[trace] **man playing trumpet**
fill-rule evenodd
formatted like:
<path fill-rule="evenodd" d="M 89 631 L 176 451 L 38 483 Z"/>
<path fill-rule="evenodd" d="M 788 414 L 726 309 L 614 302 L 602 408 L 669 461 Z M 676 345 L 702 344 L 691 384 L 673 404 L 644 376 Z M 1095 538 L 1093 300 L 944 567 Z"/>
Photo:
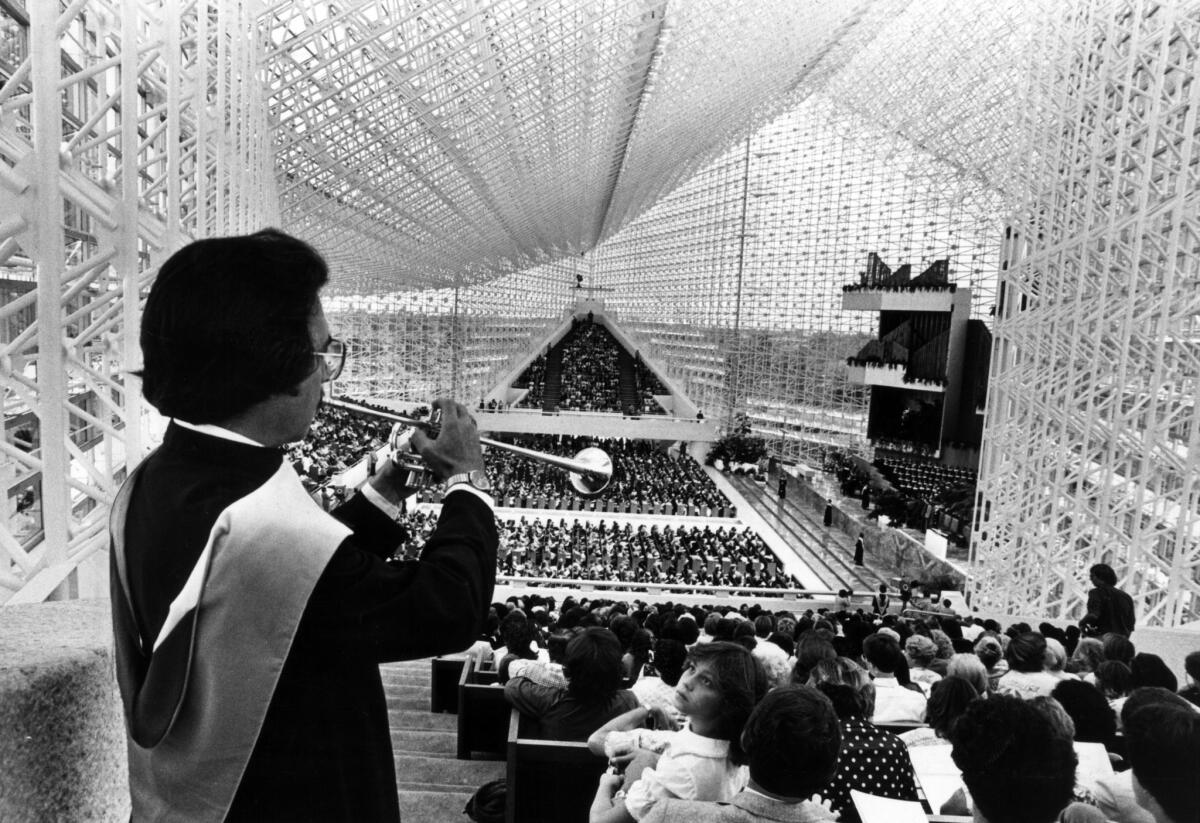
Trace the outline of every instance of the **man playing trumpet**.
<path fill-rule="evenodd" d="M 248 236 L 200 240 L 178 251 L 162 267 L 146 302 L 141 331 L 143 394 L 170 421 L 162 445 L 135 469 L 114 502 L 111 528 L 113 613 L 118 676 L 127 723 L 133 820 L 399 820 L 395 774 L 379 663 L 461 650 L 475 640 L 492 597 L 498 540 L 490 496 L 468 482 L 483 465 L 478 433 L 465 407 L 439 399 L 443 425 L 436 439 L 417 431 L 412 443 L 438 478 L 451 481 L 439 522 L 417 561 L 396 565 L 384 561 L 405 537 L 396 521 L 404 473 L 386 460 L 359 494 L 328 515 L 308 497 L 280 447 L 304 437 L 322 399 L 322 383 L 339 375 L 346 348 L 330 336 L 318 293 L 328 278 L 326 264 L 310 246 L 273 229 Z"/>

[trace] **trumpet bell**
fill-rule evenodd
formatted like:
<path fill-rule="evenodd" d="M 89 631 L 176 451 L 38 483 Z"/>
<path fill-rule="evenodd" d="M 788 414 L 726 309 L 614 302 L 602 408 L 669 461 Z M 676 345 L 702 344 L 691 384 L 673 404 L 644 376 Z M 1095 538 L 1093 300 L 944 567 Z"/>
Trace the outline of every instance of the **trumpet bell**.
<path fill-rule="evenodd" d="M 594 498 L 600 496 L 611 483 L 613 466 L 612 461 L 608 454 L 600 448 L 594 447 L 588 447 L 579 452 L 573 460 L 587 467 L 588 473 L 568 472 L 568 480 L 577 495 L 583 498 Z"/>

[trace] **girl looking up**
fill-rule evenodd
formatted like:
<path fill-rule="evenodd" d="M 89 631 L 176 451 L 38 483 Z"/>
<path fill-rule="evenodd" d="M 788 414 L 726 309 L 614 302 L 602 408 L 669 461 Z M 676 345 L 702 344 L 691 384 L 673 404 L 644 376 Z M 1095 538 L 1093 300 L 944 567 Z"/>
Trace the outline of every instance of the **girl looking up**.
<path fill-rule="evenodd" d="M 689 652 L 684 671 L 676 687 L 675 705 L 688 719 L 683 729 L 676 731 L 644 729 L 648 712 L 641 708 L 625 713 L 601 727 L 587 739 L 591 752 L 608 756 L 614 765 L 627 765 L 623 789 L 616 791 L 616 780 L 602 778 L 589 818 L 589 823 L 628 823 L 644 818 L 659 799 L 670 798 L 707 801 L 727 801 L 745 786 L 747 777 L 740 741 L 742 729 L 754 707 L 767 691 L 767 678 L 761 665 L 747 649 L 736 643 L 718 641 L 696 646 Z M 669 721 L 663 712 L 654 712 L 656 722 Z M 634 757 L 636 750 L 646 750 L 646 757 Z M 658 762 L 648 763 L 656 754 Z"/>

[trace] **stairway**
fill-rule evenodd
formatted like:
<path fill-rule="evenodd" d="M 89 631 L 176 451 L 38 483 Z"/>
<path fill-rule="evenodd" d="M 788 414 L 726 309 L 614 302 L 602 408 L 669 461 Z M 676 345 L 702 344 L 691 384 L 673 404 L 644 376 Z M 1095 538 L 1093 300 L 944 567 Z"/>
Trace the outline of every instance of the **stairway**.
<path fill-rule="evenodd" d="M 553 412 L 559 404 L 561 396 L 563 348 L 563 342 L 561 341 L 552 348 L 546 358 L 546 365 L 543 394 L 543 411 Z"/>
<path fill-rule="evenodd" d="M 619 396 L 621 410 L 627 413 L 631 408 L 636 415 L 641 413 L 641 405 L 638 398 L 633 357 L 622 345 L 618 350 Z"/>
<path fill-rule="evenodd" d="M 486 782 L 505 776 L 504 761 L 456 760 L 457 717 L 451 714 L 434 714 L 430 712 L 430 661 L 425 659 L 380 665 L 380 669 L 388 707 L 402 822 L 407 823 L 467 823 L 462 809 L 476 789 Z"/>

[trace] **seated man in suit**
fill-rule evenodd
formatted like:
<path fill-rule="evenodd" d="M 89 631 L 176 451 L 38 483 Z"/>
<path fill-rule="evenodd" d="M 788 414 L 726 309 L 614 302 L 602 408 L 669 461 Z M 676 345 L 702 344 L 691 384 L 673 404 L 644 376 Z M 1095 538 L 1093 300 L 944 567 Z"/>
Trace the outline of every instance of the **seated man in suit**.
<path fill-rule="evenodd" d="M 751 715 L 742 733 L 741 744 L 749 759 L 750 778 L 747 787 L 726 803 L 665 799 L 655 804 L 642 823 L 755 823 L 759 821 L 781 821 L 785 823 L 819 823 L 838 819 L 824 804 L 809 799 L 828 783 L 836 770 L 841 737 L 838 719 L 830 700 L 810 686 L 789 685 L 774 689 L 764 697 Z M 593 810 L 609 808 L 613 795 L 623 782 L 619 775 L 602 776 Z"/>

